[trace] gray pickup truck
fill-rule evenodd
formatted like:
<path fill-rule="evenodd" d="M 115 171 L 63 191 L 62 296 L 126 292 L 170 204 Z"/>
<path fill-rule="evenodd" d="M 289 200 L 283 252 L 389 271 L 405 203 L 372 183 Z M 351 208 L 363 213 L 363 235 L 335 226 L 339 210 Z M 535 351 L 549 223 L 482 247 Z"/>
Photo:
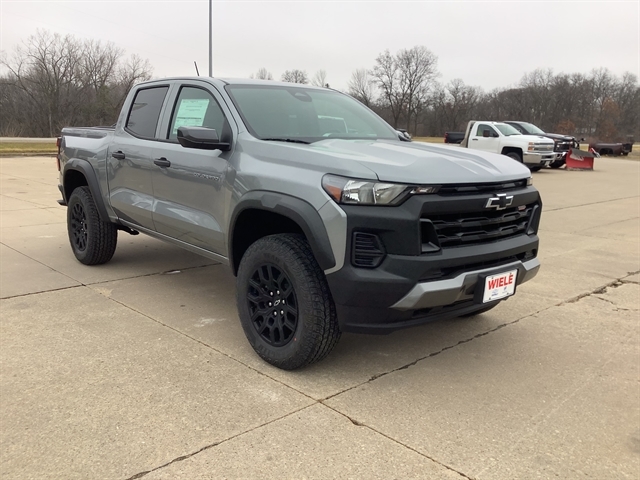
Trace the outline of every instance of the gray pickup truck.
<path fill-rule="evenodd" d="M 237 278 L 237 306 L 244 333 L 259 356 L 281 369 L 295 369 L 326 357 L 344 332 L 384 333 L 434 320 L 474 315 L 488 310 L 515 293 L 516 286 L 534 277 L 539 269 L 537 233 L 542 205 L 528 168 L 502 155 L 412 142 L 355 99 L 334 90 L 286 83 L 196 77 L 158 80 L 137 85 L 130 91 L 114 128 L 64 128 L 59 142 L 60 202 L 68 207 L 68 233 L 74 257 L 88 266 L 108 262 L 115 253 L 118 231 L 147 234 L 228 265 Z"/>

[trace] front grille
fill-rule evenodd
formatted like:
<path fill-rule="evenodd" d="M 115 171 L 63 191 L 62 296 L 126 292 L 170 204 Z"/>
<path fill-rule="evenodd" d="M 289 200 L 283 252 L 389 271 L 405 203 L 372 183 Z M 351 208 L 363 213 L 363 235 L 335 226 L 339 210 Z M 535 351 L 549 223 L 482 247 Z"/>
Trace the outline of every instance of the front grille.
<path fill-rule="evenodd" d="M 353 235 L 352 252 L 352 264 L 357 267 L 372 268 L 378 267 L 384 258 L 385 254 L 384 248 L 380 240 L 377 235 L 360 232 L 355 232 Z"/>
<path fill-rule="evenodd" d="M 507 191 L 516 189 L 525 188 L 527 184 L 527 179 L 516 180 L 496 183 L 466 184 L 452 185 L 444 185 L 439 188 L 438 195 L 469 195 L 487 193 L 491 193 Z"/>
<path fill-rule="evenodd" d="M 422 229 L 425 233 L 429 231 L 428 223 L 432 224 L 435 229 L 441 248 L 472 245 L 486 243 L 526 233 L 534 205 L 526 205 L 498 211 L 484 211 L 480 212 L 434 215 L 422 220 Z"/>
<path fill-rule="evenodd" d="M 571 142 L 559 142 L 555 144 L 555 146 L 554 151 L 558 152 L 562 152 L 567 151 L 571 148 L 572 145 Z"/>

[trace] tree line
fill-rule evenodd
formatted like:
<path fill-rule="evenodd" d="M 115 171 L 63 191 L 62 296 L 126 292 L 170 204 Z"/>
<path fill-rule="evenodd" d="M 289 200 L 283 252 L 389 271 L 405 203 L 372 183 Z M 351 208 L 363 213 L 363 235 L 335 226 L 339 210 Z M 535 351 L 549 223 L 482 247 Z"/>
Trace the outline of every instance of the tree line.
<path fill-rule="evenodd" d="M 464 131 L 468 121 L 472 119 L 494 121 L 511 120 L 528 121 L 548 132 L 569 134 L 581 137 L 611 141 L 626 140 L 630 137 L 640 138 L 640 89 L 637 76 L 629 72 L 617 77 L 605 68 L 594 69 L 589 73 L 555 74 L 549 69 L 538 69 L 524 75 L 516 86 L 496 89 L 488 92 L 457 79 L 444 84 L 438 82 L 437 57 L 423 46 L 417 46 L 410 49 L 401 50 L 394 55 L 387 51 L 379 55 L 372 69 L 355 69 L 350 79 L 348 92 L 381 115 L 395 128 L 405 128 L 415 136 L 443 136 L 446 131 Z"/>
<path fill-rule="evenodd" d="M 110 125 L 115 122 L 128 92 L 134 84 L 151 78 L 152 69 L 148 61 L 134 55 L 127 57 L 124 50 L 112 44 L 91 40 L 80 40 L 70 35 L 64 36 L 41 30 L 30 37 L 9 56 L 3 55 L 0 61 L 7 71 L 0 79 L 0 136 L 22 136 L 55 137 L 64 126 Z"/>
<path fill-rule="evenodd" d="M 438 81 L 438 57 L 422 45 L 392 53 L 387 50 L 378 55 L 372 68 L 360 68 L 353 71 L 346 91 L 375 111 L 396 128 L 404 128 L 415 136 L 441 136 L 447 131 L 462 131 L 470 119 L 528 121 L 547 131 L 609 141 L 627 140 L 630 136 L 640 140 L 640 88 L 637 76 L 629 72 L 617 77 L 604 67 L 587 73 L 555 74 L 550 70 L 539 69 L 524 75 L 517 85 L 488 91 L 456 79 L 443 84 Z M 62 127 L 69 125 L 111 125 L 115 122 L 128 92 L 133 85 L 151 78 L 152 69 L 148 61 L 134 55 L 126 57 L 124 50 L 110 43 L 79 39 L 39 30 L 8 56 L 4 54 L 0 59 L 7 72 L 0 76 L 0 136 L 56 136 Z M 311 79 L 304 70 L 292 69 L 284 72 L 279 80 L 329 88 L 326 70 L 318 70 Z M 251 78 L 274 80 L 273 74 L 262 67 Z"/>

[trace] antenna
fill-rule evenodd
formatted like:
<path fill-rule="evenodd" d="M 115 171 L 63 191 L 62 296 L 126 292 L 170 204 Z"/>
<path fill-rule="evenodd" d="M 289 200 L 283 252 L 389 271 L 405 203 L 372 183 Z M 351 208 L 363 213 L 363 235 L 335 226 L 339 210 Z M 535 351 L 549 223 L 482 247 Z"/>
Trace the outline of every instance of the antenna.
<path fill-rule="evenodd" d="M 195 68 L 196 70 L 197 76 L 201 76 L 199 74 L 198 65 L 197 67 L 197 63 L 198 62 L 194 61 Z"/>

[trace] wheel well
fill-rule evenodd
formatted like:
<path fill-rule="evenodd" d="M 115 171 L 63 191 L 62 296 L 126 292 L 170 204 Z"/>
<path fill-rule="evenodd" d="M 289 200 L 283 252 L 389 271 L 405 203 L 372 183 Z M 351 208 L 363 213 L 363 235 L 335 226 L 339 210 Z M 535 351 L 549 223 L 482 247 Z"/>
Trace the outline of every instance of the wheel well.
<path fill-rule="evenodd" d="M 230 263 L 234 274 L 236 274 L 241 260 L 244 254 L 251 244 L 265 236 L 283 233 L 298 233 L 304 235 L 302 228 L 296 222 L 285 216 L 264 210 L 256 209 L 248 209 L 241 212 L 236 220 L 233 231 Z"/>
<path fill-rule="evenodd" d="M 65 200 L 68 201 L 72 193 L 77 187 L 84 186 L 88 186 L 88 182 L 83 173 L 76 170 L 70 170 L 64 174 L 64 184 Z"/>
<path fill-rule="evenodd" d="M 510 153 L 515 153 L 519 155 L 522 160 L 523 156 L 522 149 L 514 147 L 504 147 L 501 153 L 504 155 L 506 155 Z"/>

